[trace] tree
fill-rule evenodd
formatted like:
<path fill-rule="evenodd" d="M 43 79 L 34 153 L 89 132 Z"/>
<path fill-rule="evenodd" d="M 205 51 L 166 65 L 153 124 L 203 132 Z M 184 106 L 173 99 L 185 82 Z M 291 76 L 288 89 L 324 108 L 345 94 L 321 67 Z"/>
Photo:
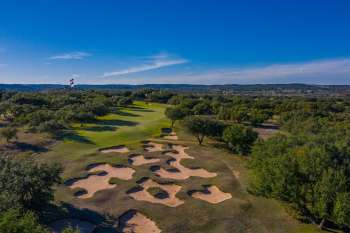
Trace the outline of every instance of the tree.
<path fill-rule="evenodd" d="M 239 123 L 244 121 L 248 119 L 248 109 L 247 111 L 246 107 L 242 106 L 240 106 L 232 108 L 231 113 L 231 117 L 230 115 L 231 120 L 235 121 Z"/>
<path fill-rule="evenodd" d="M 127 97 L 121 97 L 118 101 L 118 105 L 121 106 L 127 106 L 132 104 L 133 102 L 131 98 Z"/>
<path fill-rule="evenodd" d="M 8 127 L 4 128 L 0 131 L 1 135 L 5 138 L 8 143 L 14 138 L 17 138 L 17 129 L 12 127 Z"/>
<path fill-rule="evenodd" d="M 208 101 L 205 101 L 201 102 L 197 104 L 193 107 L 193 113 L 196 115 L 209 115 L 213 113 L 212 107 L 211 106 L 209 102 Z"/>
<path fill-rule="evenodd" d="M 350 224 L 350 208 L 349 210 L 350 202 L 350 193 L 339 193 L 337 194 L 336 195 L 335 204 L 332 215 L 336 222 L 342 226 L 344 227 L 345 226 Z"/>
<path fill-rule="evenodd" d="M 277 135 L 265 141 L 261 141 L 253 146 L 252 158 L 249 162 L 249 166 L 251 170 L 251 181 L 250 188 L 253 193 L 267 197 L 272 197 L 289 203 L 308 219 L 314 223 L 318 223 L 321 229 L 328 219 L 344 227 L 350 223 L 350 190 L 349 186 L 350 178 L 349 174 L 350 170 L 350 151 L 347 143 L 350 135 L 350 124 L 338 123 L 333 122 L 325 125 L 316 131 L 300 132 L 294 135 Z"/>
<path fill-rule="evenodd" d="M 185 110 L 179 107 L 169 107 L 171 108 L 166 108 L 165 113 L 166 117 L 170 119 L 171 121 L 171 128 L 173 128 L 176 121 L 179 120 L 183 119 L 186 115 L 186 114 Z"/>
<path fill-rule="evenodd" d="M 246 153 L 250 152 L 251 147 L 256 140 L 258 136 L 256 132 L 252 130 L 252 128 L 239 124 L 233 124 L 225 129 L 222 137 L 225 142 L 226 142 L 229 148 L 238 153 L 246 154 Z"/>
<path fill-rule="evenodd" d="M 254 109 L 250 111 L 249 116 L 249 120 L 253 126 L 256 126 L 265 122 L 269 117 L 268 115 L 257 109 Z"/>
<path fill-rule="evenodd" d="M 52 164 L 36 163 L 33 159 L 27 158 L 19 158 L 21 159 L 6 157 L 0 157 L 0 211 L 3 210 L 14 207 L 37 211 L 53 200 L 53 185 L 58 184 L 60 181 L 61 167 L 57 164 Z"/>
<path fill-rule="evenodd" d="M 193 134 L 194 134 L 196 138 L 198 141 L 199 145 L 202 145 L 204 138 L 207 136 L 217 137 L 221 135 L 225 126 L 222 122 L 214 120 L 212 118 L 200 116 L 191 116 L 186 119 L 185 120 L 184 124 L 187 129 Z"/>
<path fill-rule="evenodd" d="M 1 213 L 0 214 L 0 233 L 49 233 L 49 231 L 41 225 L 39 223 L 34 213 L 30 211 L 27 211 L 23 213 L 18 209 L 10 209 Z"/>

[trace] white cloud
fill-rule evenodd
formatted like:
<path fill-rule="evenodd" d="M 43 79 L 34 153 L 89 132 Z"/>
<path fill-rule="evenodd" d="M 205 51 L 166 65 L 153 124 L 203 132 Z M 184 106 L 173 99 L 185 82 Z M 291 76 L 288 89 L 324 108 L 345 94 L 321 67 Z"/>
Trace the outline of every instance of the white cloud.
<path fill-rule="evenodd" d="M 86 52 L 72 52 L 70 53 L 60 54 L 49 57 L 48 59 L 53 60 L 80 60 L 90 56 L 92 55 Z"/>
<path fill-rule="evenodd" d="M 119 83 L 131 83 L 135 84 L 156 83 L 163 83 L 174 84 L 178 83 L 191 84 L 244 84 L 267 83 L 285 83 L 296 82 L 320 84 L 350 84 L 350 58 L 346 58 L 342 59 L 319 60 L 300 63 L 276 64 L 256 67 L 232 68 L 228 67 L 220 69 L 210 69 L 204 70 L 192 69 L 168 75 L 155 75 L 151 77 L 143 77 L 121 78 Z"/>
<path fill-rule="evenodd" d="M 164 53 L 160 53 L 162 54 L 159 54 L 147 57 L 141 58 L 142 63 L 128 68 L 110 72 L 103 73 L 103 77 L 108 77 L 125 75 L 147 71 L 157 69 L 164 67 L 181 64 L 189 62 L 186 59 L 173 57 L 168 54 Z"/>

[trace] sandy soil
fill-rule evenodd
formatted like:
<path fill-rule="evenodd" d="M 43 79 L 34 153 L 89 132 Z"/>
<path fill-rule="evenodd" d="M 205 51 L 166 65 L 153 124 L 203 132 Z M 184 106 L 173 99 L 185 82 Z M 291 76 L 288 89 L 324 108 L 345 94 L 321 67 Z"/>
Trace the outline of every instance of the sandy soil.
<path fill-rule="evenodd" d="M 153 142 L 149 142 L 145 144 L 145 150 L 148 152 L 152 152 L 163 151 L 163 144 L 161 144 Z"/>
<path fill-rule="evenodd" d="M 198 191 L 194 192 L 191 196 L 194 198 L 209 202 L 209 203 L 213 204 L 217 204 L 233 197 L 232 196 L 230 193 L 225 193 L 220 190 L 217 186 L 211 186 L 207 188 L 206 187 L 206 191 Z"/>
<path fill-rule="evenodd" d="M 108 174 L 98 175 L 90 175 L 84 179 L 80 179 L 76 181 L 72 184 L 70 186 L 71 189 L 80 188 L 84 189 L 87 193 L 77 196 L 83 199 L 87 198 L 91 198 L 95 193 L 101 190 L 116 188 L 116 185 L 109 184 L 109 180 L 112 178 L 116 178 L 124 180 L 128 180 L 132 179 L 132 177 L 135 171 L 134 169 L 126 167 L 114 167 L 108 164 L 101 164 L 89 170 L 89 172 L 93 172 L 102 171 L 106 172 Z"/>
<path fill-rule="evenodd" d="M 146 158 L 142 155 L 136 155 L 138 156 L 134 156 L 130 158 L 132 165 L 137 166 L 142 166 L 140 165 L 155 163 L 160 161 L 160 159 L 155 159 L 157 158 L 152 159 L 148 159 Z"/>
<path fill-rule="evenodd" d="M 94 231 L 95 227 L 93 224 L 85 221 L 83 221 L 76 219 L 62 219 L 57 221 L 56 221 L 51 224 L 50 225 L 50 229 L 51 227 L 53 233 L 60 233 L 66 228 L 70 226 L 75 229 L 77 228 L 79 229 L 81 233 L 91 233 Z"/>
<path fill-rule="evenodd" d="M 117 147 L 102 149 L 99 151 L 102 153 L 111 153 L 115 152 L 120 153 L 127 153 L 131 151 L 126 147 L 124 146 L 117 146 Z"/>
<path fill-rule="evenodd" d="M 173 133 L 169 133 L 168 135 L 163 136 L 164 139 L 171 140 L 178 140 L 178 137 L 175 132 L 171 132 Z"/>
<path fill-rule="evenodd" d="M 161 204 L 172 207 L 176 207 L 183 204 L 184 202 L 176 197 L 176 194 L 180 191 L 182 187 L 178 185 L 172 184 L 159 184 L 156 182 L 150 179 L 149 179 L 140 184 L 140 186 L 143 187 L 143 190 L 127 194 L 136 200 L 141 201 L 145 201 L 147 202 Z M 167 192 L 169 196 L 169 197 L 163 199 L 157 198 L 150 194 L 147 190 L 153 187 L 157 187 Z"/>
<path fill-rule="evenodd" d="M 176 160 L 170 162 L 169 164 L 178 170 L 178 172 L 170 171 L 163 169 L 165 168 L 160 168 L 160 170 L 155 171 L 155 175 L 156 174 L 163 178 L 181 180 L 187 179 L 193 176 L 205 178 L 211 178 L 216 176 L 218 174 L 210 172 L 202 168 L 196 169 L 191 169 L 186 167 L 181 164 L 181 160 L 184 159 L 194 159 L 193 157 L 188 155 L 185 151 L 186 147 L 179 145 L 174 145 L 173 148 L 177 153 L 169 152 L 165 154 L 172 157 Z"/>
<path fill-rule="evenodd" d="M 125 219 L 120 219 L 121 231 L 121 232 L 126 233 L 160 233 L 161 231 L 158 227 L 153 221 L 142 214 L 138 212 L 134 211 L 130 213 L 125 214 L 128 215 Z"/>

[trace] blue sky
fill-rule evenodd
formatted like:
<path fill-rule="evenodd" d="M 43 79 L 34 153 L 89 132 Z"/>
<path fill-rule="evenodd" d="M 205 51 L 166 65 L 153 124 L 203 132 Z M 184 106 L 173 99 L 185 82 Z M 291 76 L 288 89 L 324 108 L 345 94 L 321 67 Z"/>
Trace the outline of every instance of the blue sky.
<path fill-rule="evenodd" d="M 301 83 L 328 84 L 350 84 L 350 0 L 265 0 L 238 0 L 104 0 L 97 1 L 77 0 L 34 0 L 30 1 L 10 0 L 1 0 L 0 5 L 0 83 L 66 83 L 73 76 L 78 83 L 109 84 L 184 83 L 202 84 Z"/>

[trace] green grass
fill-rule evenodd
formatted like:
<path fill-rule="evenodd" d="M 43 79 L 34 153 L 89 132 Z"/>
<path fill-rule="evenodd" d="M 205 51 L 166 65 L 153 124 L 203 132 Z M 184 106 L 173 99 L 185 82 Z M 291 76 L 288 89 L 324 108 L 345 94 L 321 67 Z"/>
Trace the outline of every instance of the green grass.
<path fill-rule="evenodd" d="M 63 142 L 58 142 L 52 149 L 52 151 L 41 156 L 44 161 L 58 161 L 66 167 L 64 176 L 65 178 L 73 175 L 84 166 L 90 163 L 106 161 L 117 163 L 125 161 L 125 159 L 117 157 L 113 154 L 102 154 L 97 151 L 102 148 L 119 145 L 124 145 L 131 149 L 139 149 L 141 145 L 140 141 L 159 136 L 160 129 L 169 126 L 169 121 L 165 118 L 164 113 L 166 105 L 153 103 L 149 104 L 142 102 L 136 102 L 132 107 L 120 108 L 117 110 L 117 114 L 111 114 L 98 118 L 98 122 L 83 125 L 77 124 L 73 126 L 75 135 L 64 138 Z"/>
<path fill-rule="evenodd" d="M 160 178 L 150 171 L 150 164 L 136 167 L 128 164 L 128 155 L 115 153 L 105 154 L 97 152 L 100 148 L 118 145 L 124 145 L 130 148 L 132 153 L 141 153 L 148 157 L 160 158 L 160 162 L 151 165 L 157 165 L 167 168 L 171 168 L 166 162 L 170 157 L 158 152 L 144 152 L 139 141 L 155 138 L 160 142 L 167 143 L 168 141 L 160 139 L 161 128 L 169 126 L 169 121 L 163 116 L 166 105 L 154 104 L 149 105 L 139 102 L 132 108 L 119 109 L 119 114 L 113 114 L 100 118 L 96 124 L 74 125 L 76 136 L 68 138 L 54 146 L 49 153 L 41 154 L 40 158 L 46 161 L 54 161 L 61 162 L 65 168 L 64 179 L 87 175 L 85 169 L 88 164 L 99 162 L 128 165 L 136 171 L 132 180 L 126 180 L 113 179 L 110 183 L 117 184 L 116 188 L 98 192 L 90 199 L 78 199 L 73 196 L 74 192 L 64 185 L 59 186 L 55 195 L 57 203 L 61 202 L 68 203 L 80 208 L 86 208 L 101 214 L 107 214 L 116 218 L 130 209 L 136 209 L 155 221 L 164 233 L 230 233 L 241 232 L 264 233 L 320 233 L 317 227 L 300 223 L 291 217 L 277 201 L 253 196 L 247 193 L 248 175 L 245 166 L 247 158 L 233 155 L 227 150 L 214 146 L 212 141 L 207 140 L 203 146 L 198 146 L 194 137 L 188 134 L 180 127 L 175 130 L 180 138 L 176 143 L 189 146 L 187 153 L 195 158 L 194 160 L 183 160 L 182 164 L 189 167 L 201 167 L 213 172 L 219 173 L 217 177 L 206 179 L 195 177 L 185 180 L 175 181 Z M 158 204 L 136 201 L 127 195 L 126 191 L 136 186 L 136 182 L 145 176 L 159 182 L 172 182 L 183 187 L 176 196 L 186 202 L 182 206 L 173 208 Z M 189 195 L 189 191 L 202 189 L 202 185 L 212 185 L 217 186 L 225 192 L 230 192 L 233 198 L 217 205 L 213 205 L 193 198 Z M 161 190 L 157 189 L 151 190 L 153 196 Z"/>

